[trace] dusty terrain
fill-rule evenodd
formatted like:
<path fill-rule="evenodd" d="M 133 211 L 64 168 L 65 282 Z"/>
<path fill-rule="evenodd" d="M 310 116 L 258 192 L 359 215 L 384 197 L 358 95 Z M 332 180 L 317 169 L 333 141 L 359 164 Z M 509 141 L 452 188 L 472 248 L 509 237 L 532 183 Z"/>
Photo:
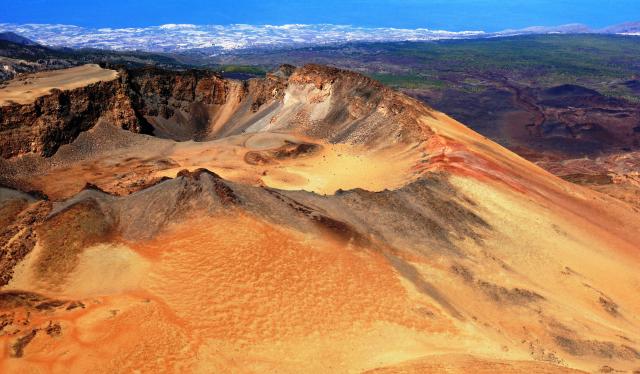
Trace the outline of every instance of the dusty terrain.
<path fill-rule="evenodd" d="M 71 132 L 65 121 L 61 136 L 38 140 L 47 147 L 15 148 L 0 161 L 3 187 L 0 191 L 0 284 L 0 372 L 225 372 L 520 373 L 637 372 L 640 368 L 640 249 L 637 243 L 640 212 L 632 204 L 558 178 L 471 130 L 451 118 L 359 74 L 315 65 L 300 68 L 284 67 L 265 78 L 240 82 L 201 72 L 168 72 L 155 69 L 121 71 L 119 84 L 72 90 L 67 95 L 99 95 L 111 101 L 96 119 L 81 114 L 82 131 Z M 36 138 L 15 120 L 16 127 L 0 129 L 17 141 Z"/>
<path fill-rule="evenodd" d="M 62 70 L 58 70 L 39 72 L 9 81 L 0 91 L 0 106 L 13 103 L 26 104 L 35 100 L 35 99 L 48 93 L 53 89 L 64 90 L 70 90 L 101 81 L 109 81 L 117 78 L 117 72 L 112 70 L 104 69 L 94 63 Z"/>

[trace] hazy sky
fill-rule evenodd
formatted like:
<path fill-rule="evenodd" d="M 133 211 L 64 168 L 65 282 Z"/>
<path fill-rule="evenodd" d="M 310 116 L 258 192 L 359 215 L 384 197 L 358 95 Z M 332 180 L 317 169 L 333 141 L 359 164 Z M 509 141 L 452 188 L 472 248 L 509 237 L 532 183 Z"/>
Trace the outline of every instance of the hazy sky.
<path fill-rule="evenodd" d="M 293 1 L 275 0 L 169 0 L 0 0 L 0 22 L 19 23 L 60 23 L 91 27 L 111 27 L 148 26 L 170 23 L 219 24 L 246 23 L 253 24 L 319 23 L 350 24 L 360 26 L 403 27 L 410 28 L 423 27 L 455 31 L 466 30 L 498 31 L 509 28 L 519 28 L 536 25 L 550 26 L 571 23 L 583 23 L 593 27 L 600 27 L 630 21 L 640 21 L 640 0 L 366 0 L 297 0 Z"/>

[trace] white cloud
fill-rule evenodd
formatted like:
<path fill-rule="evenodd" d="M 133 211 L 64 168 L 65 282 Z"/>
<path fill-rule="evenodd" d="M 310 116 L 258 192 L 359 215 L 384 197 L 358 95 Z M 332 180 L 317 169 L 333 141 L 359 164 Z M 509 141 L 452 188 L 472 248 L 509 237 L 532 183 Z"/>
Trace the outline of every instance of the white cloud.
<path fill-rule="evenodd" d="M 209 48 L 222 51 L 253 47 L 283 47 L 365 41 L 420 41 L 498 36 L 541 31 L 552 32 L 564 29 L 545 28 L 533 28 L 522 30 L 511 30 L 501 33 L 486 33 L 482 31 L 469 31 L 453 32 L 444 30 L 389 28 L 369 28 L 346 25 L 317 24 L 253 25 L 244 24 L 220 25 L 167 24 L 142 28 L 86 28 L 70 25 L 42 24 L 0 24 L 0 30 L 12 31 L 47 45 L 77 48 L 92 47 L 122 50 L 177 51 L 199 48 Z"/>
<path fill-rule="evenodd" d="M 193 29 L 197 28 L 197 26 L 192 24 L 165 24 L 158 27 L 161 29 L 167 30 L 186 29 Z"/>

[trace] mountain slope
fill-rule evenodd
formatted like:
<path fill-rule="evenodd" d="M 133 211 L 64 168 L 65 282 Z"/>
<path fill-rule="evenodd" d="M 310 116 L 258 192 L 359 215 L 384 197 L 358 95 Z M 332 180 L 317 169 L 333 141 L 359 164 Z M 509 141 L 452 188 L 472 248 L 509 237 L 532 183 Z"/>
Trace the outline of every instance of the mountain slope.
<path fill-rule="evenodd" d="M 123 117 L 141 126 L 123 130 L 109 109 L 75 136 L 55 138 L 50 157 L 42 156 L 37 148 L 11 155 L 0 162 L 5 187 L 0 192 L 3 285 L 0 300 L 2 310 L 3 372 L 34 371 L 123 372 L 127 371 L 340 372 L 430 372 L 453 371 L 568 372 L 640 369 L 640 325 L 638 212 L 620 201 L 561 180 L 444 115 L 356 73 L 314 65 L 299 68 L 285 67 L 264 79 L 239 82 L 200 72 L 120 71 L 118 91 L 110 91 L 108 108 L 129 106 Z M 67 92 L 71 96 L 91 91 L 85 87 Z M 14 130 L 10 133 L 17 140 L 29 132 Z M 116 90 L 104 84 L 91 90 Z M 146 127 L 153 136 L 135 132 Z M 14 111 L 32 104 L 13 104 Z M 15 120 L 17 130 L 29 125 Z"/>
<path fill-rule="evenodd" d="M 15 33 L 11 32 L 0 32 L 0 40 L 18 44 L 23 45 L 36 45 L 38 44 L 34 42 L 29 39 Z"/>

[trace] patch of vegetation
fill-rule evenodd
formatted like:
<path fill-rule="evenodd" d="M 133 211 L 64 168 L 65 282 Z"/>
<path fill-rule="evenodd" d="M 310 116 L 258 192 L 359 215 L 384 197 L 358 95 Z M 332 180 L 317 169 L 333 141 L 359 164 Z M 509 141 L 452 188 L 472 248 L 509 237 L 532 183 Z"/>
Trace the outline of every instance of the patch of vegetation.
<path fill-rule="evenodd" d="M 390 55 L 407 57 L 422 69 L 454 72 L 459 71 L 509 71 L 523 74 L 571 76 L 576 77 L 620 77 L 640 69 L 640 43 L 637 38 L 632 37 L 601 35 L 535 35 L 504 38 L 408 43 L 383 43 L 380 47 Z"/>
<path fill-rule="evenodd" d="M 311 62 L 331 65 L 360 71 L 392 87 L 413 89 L 426 88 L 438 89 L 455 87 L 468 92 L 483 91 L 482 85 L 471 83 L 467 79 L 495 82 L 506 79 L 526 85 L 544 88 L 564 84 L 576 84 L 599 90 L 601 83 L 617 80 L 629 80 L 640 75 L 640 38 L 632 36 L 578 34 L 574 35 L 536 35 L 483 39 L 418 42 L 352 43 L 342 45 L 308 47 L 295 49 L 254 52 L 236 52 L 231 56 L 220 57 L 220 62 L 232 60 L 238 64 L 269 70 L 283 63 L 290 63 L 298 66 Z M 629 93 L 611 91 L 617 97 L 629 97 Z M 209 63 L 217 61 L 218 57 L 211 57 Z"/>
<path fill-rule="evenodd" d="M 95 49 L 80 49 L 58 48 L 49 47 L 38 45 L 24 45 L 0 40 L 0 56 L 10 57 L 9 58 L 43 62 L 50 66 L 65 60 L 70 65 L 89 63 L 98 63 L 110 65 L 123 65 L 129 67 L 139 67 L 147 65 L 155 65 L 161 67 L 180 69 L 187 66 L 171 55 L 158 53 L 151 53 L 135 51 L 114 51 Z"/>
<path fill-rule="evenodd" d="M 427 78 L 418 74 L 411 74 L 401 75 L 389 73 L 372 73 L 368 76 L 388 86 L 396 88 L 405 88 L 409 89 L 420 88 L 431 88 L 442 89 L 446 87 L 446 82 L 434 79 Z"/>

